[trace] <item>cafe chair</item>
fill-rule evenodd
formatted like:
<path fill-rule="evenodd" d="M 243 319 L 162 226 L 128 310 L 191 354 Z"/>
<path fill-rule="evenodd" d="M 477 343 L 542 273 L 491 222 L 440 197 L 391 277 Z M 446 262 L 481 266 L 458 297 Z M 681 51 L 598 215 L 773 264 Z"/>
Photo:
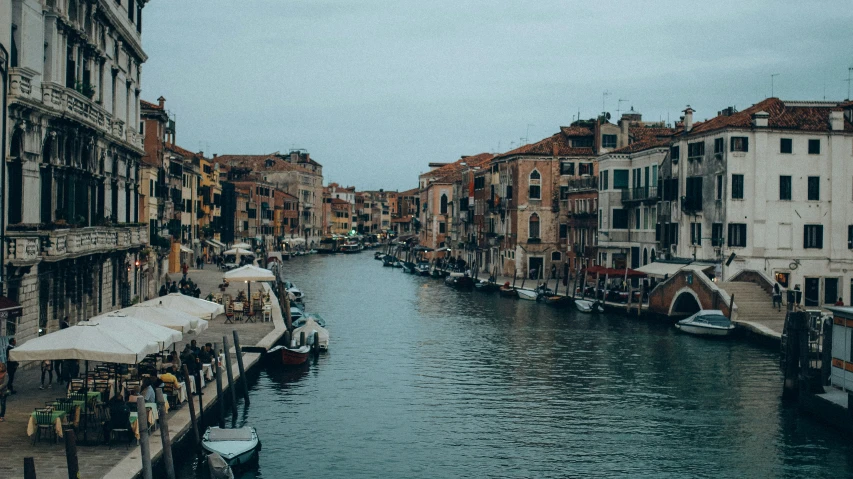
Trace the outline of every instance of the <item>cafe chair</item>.
<path fill-rule="evenodd" d="M 43 432 L 49 436 L 53 436 L 55 442 L 59 441 L 55 430 L 55 424 L 52 420 L 52 410 L 47 408 L 35 410 L 36 432 L 34 435 L 33 444 L 41 440 L 42 434 Z"/>

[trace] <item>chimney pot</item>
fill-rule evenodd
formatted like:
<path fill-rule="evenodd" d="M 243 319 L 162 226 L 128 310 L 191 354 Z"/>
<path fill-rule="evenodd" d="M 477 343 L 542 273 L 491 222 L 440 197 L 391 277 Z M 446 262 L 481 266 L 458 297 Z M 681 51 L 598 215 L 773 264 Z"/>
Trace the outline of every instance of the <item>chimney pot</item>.
<path fill-rule="evenodd" d="M 683 110 L 684 114 L 684 128 L 685 132 L 691 131 L 693 124 L 693 116 L 694 110 L 688 104 L 686 110 Z"/>
<path fill-rule="evenodd" d="M 166 100 L 163 96 L 160 96 L 158 99 L 158 104 L 161 109 L 163 108 Z"/>

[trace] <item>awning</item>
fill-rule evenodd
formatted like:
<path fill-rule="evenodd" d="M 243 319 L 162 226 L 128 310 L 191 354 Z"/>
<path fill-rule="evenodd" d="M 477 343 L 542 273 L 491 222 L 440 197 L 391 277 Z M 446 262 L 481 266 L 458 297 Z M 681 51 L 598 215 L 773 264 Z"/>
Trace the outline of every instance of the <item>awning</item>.
<path fill-rule="evenodd" d="M 0 296 L 0 321 L 5 320 L 16 318 L 21 316 L 22 312 L 22 306 L 16 302 L 4 296 Z"/>
<path fill-rule="evenodd" d="M 225 246 L 224 244 L 214 239 L 206 239 L 206 242 L 211 246 L 220 250 L 224 250 Z"/>
<path fill-rule="evenodd" d="M 193 250 L 183 245 L 180 246 L 181 252 L 183 252 L 192 254 L 193 252 Z"/>
<path fill-rule="evenodd" d="M 683 263 L 653 262 L 641 267 L 636 270 L 645 273 L 651 277 L 663 278 L 665 276 L 672 276 L 687 265 Z"/>

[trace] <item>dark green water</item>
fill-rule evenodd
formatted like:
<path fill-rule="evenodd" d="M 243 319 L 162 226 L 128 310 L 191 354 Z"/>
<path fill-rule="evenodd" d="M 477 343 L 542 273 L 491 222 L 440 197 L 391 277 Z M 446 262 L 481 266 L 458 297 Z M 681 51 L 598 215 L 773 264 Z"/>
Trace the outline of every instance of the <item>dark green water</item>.
<path fill-rule="evenodd" d="M 778 353 L 737 341 L 707 340 L 678 333 L 670 325 L 609 315 L 591 316 L 534 303 L 452 290 L 439 281 L 404 274 L 398 269 L 382 268 L 371 252 L 355 255 L 299 257 L 285 263 L 287 277 L 305 292 L 307 309 L 324 315 L 331 333 L 330 351 L 302 370 L 262 369 L 251 389 L 251 406 L 244 409 L 238 422 L 256 426 L 264 444 L 258 466 L 238 477 L 628 477 L 849 477 L 853 468 L 853 450 L 850 440 L 782 405 Z M 196 477 L 195 465 L 184 462 L 181 477 Z"/>

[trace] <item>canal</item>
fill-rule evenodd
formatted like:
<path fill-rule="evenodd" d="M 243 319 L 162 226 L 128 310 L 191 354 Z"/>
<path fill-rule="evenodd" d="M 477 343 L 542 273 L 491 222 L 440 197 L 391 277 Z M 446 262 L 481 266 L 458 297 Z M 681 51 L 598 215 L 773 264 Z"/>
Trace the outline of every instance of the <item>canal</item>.
<path fill-rule="evenodd" d="M 404 274 L 398 269 L 382 268 L 371 254 L 299 257 L 285 263 L 286 276 L 305 292 L 307 309 L 322 314 L 331 332 L 330 351 L 306 368 L 293 371 L 262 369 L 250 391 L 252 402 L 238 421 L 257 427 L 263 446 L 258 466 L 238 477 L 586 477 L 848 477 L 853 469 L 853 451 L 847 439 L 782 405 L 777 352 L 738 341 L 707 340 L 678 333 L 670 325 L 612 315 L 591 316 L 534 303 L 452 290 L 439 281 Z M 180 477 L 202 477 L 192 464 L 185 463 Z"/>

